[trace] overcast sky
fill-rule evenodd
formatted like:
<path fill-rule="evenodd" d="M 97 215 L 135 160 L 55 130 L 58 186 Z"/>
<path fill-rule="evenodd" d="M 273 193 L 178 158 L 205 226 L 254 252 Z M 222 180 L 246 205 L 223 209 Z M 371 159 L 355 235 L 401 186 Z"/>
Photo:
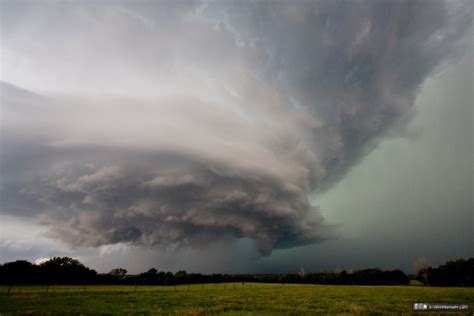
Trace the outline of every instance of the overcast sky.
<path fill-rule="evenodd" d="M 444 261 L 473 255 L 473 62 L 472 3 L 468 1 L 176 1 L 58 1 L 38 2 L 2 0 L 1 7 L 0 262 L 24 258 L 33 261 L 60 255 L 72 256 L 103 273 L 121 265 L 133 273 L 149 269 L 204 272 L 295 272 L 300 266 L 310 271 L 374 267 L 414 270 L 412 263 L 422 256 L 436 266 Z"/>

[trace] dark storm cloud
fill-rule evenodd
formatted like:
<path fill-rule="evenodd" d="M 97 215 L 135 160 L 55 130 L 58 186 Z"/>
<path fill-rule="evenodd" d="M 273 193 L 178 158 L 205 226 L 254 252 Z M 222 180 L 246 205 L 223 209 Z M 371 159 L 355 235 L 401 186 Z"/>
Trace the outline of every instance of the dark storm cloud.
<path fill-rule="evenodd" d="M 57 98 L 38 98 L 27 112 L 35 119 L 34 123 L 22 117 L 21 103 L 25 100 L 35 99 L 36 95 L 3 84 L 2 90 L 5 120 L 5 130 L 2 147 L 7 149 L 2 158 L 2 210 L 20 215 L 35 214 L 41 223 L 51 227 L 50 236 L 60 239 L 72 245 L 93 246 L 122 242 L 130 242 L 151 246 L 167 246 L 177 243 L 193 246 L 203 246 L 214 240 L 230 237 L 238 238 L 249 237 L 254 239 L 262 253 L 269 253 L 273 247 L 285 247 L 313 242 L 327 237 L 328 228 L 324 227 L 315 207 L 311 206 L 307 198 L 307 170 L 291 159 L 301 159 L 298 152 L 282 153 L 278 159 L 273 156 L 272 142 L 291 135 L 288 131 L 275 128 L 270 135 L 267 131 L 268 127 L 244 120 L 210 104 L 200 105 L 200 100 L 175 98 L 148 102 L 136 100 L 123 101 L 111 99 L 97 101 Z M 111 104 L 122 113 L 114 112 L 112 123 L 103 119 L 109 117 L 111 108 L 100 104 Z M 266 119 L 275 121 L 270 112 Z M 95 116 L 90 118 L 92 105 Z"/>
<path fill-rule="evenodd" d="M 178 245 L 196 247 L 227 238 L 250 238 L 256 241 L 262 254 L 269 254 L 273 248 L 284 248 L 316 242 L 331 237 L 331 230 L 307 197 L 312 191 L 326 187 L 342 176 L 388 128 L 408 116 L 420 84 L 441 64 L 459 51 L 465 30 L 470 26 L 472 7 L 471 3 L 431 1 L 259 2 L 224 2 L 169 3 L 128 2 L 90 6 L 58 2 L 39 7 L 27 4 L 4 3 L 7 19 L 3 29 L 6 67 L 2 75 L 4 79 L 37 90 L 51 91 L 40 95 L 6 84 L 2 84 L 2 184 L 2 213 L 33 216 L 50 228 L 50 235 L 74 246 L 95 246 L 124 242 L 155 247 Z"/>
<path fill-rule="evenodd" d="M 323 122 L 323 128 L 315 133 L 314 142 L 324 163 L 332 170 L 319 186 L 325 186 L 344 175 L 345 171 L 359 159 L 366 146 L 391 125 L 408 114 L 421 84 L 440 64 L 466 48 L 459 40 L 472 23 L 472 6 L 469 2 L 417 1 L 306 1 L 288 2 L 258 1 L 249 3 L 244 9 L 238 3 L 208 8 L 212 12 L 218 11 L 229 28 L 237 31 L 241 45 L 247 45 L 258 50 L 266 66 L 265 77 L 288 94 L 297 105 L 307 108 Z"/>

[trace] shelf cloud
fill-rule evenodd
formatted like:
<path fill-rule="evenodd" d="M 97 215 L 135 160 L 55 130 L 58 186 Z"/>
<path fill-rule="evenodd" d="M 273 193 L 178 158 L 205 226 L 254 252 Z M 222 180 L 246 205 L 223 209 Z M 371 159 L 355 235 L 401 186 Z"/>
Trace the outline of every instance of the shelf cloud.
<path fill-rule="evenodd" d="M 471 27 L 473 8 L 469 1 L 383 1 L 213 2 L 132 1 L 93 3 L 51 2 L 36 4 L 21 2 L 2 2 L 2 51 L 3 65 L 1 91 L 1 213 L 34 218 L 49 229 L 48 235 L 72 246 L 93 246 L 126 243 L 158 248 L 177 246 L 199 247 L 227 238 L 249 238 L 255 241 L 261 254 L 268 255 L 273 249 L 294 247 L 335 237 L 334 227 L 324 221 L 319 209 L 310 203 L 309 195 L 316 190 L 325 190 L 346 174 L 393 126 L 409 118 L 418 89 L 425 79 L 462 52 L 466 44 L 465 32 Z"/>

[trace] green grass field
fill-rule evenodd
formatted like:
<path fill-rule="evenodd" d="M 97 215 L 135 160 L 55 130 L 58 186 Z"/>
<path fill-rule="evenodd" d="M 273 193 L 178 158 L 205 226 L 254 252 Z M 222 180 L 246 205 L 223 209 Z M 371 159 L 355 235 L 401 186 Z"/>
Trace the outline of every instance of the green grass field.
<path fill-rule="evenodd" d="M 419 286 L 342 286 L 239 283 L 228 283 L 226 284 L 216 284 L 169 286 L 50 286 L 47 293 L 45 286 L 15 286 L 9 291 L 8 287 L 0 286 L 0 314 L 27 313 L 43 314 L 74 313 L 90 314 L 103 313 L 125 314 L 134 313 L 203 315 L 217 313 L 245 315 L 256 314 L 292 314 L 329 313 L 333 314 L 374 313 L 411 313 L 413 302 L 450 303 L 470 304 L 470 310 L 463 313 L 473 315 L 474 288 L 438 288 Z"/>

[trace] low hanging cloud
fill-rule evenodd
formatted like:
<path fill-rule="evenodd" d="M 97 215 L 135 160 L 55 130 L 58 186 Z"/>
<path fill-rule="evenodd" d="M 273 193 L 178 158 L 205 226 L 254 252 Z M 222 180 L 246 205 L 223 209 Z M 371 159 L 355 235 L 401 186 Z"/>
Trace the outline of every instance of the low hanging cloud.
<path fill-rule="evenodd" d="M 49 228 L 49 235 L 73 246 L 97 246 L 124 242 L 152 247 L 184 246 L 197 247 L 228 238 L 250 238 L 256 241 L 261 254 L 270 254 L 272 249 L 298 246 L 330 238 L 334 232 L 307 198 L 311 192 L 329 187 L 344 175 L 390 127 L 408 117 L 419 87 L 428 76 L 458 55 L 466 43 L 465 33 L 471 28 L 472 4 L 468 2 L 419 1 L 283 2 L 186 2 L 124 2 L 82 5 L 63 1 L 41 5 L 3 2 L 5 18 L 2 27 L 4 68 L 1 89 L 2 128 L 1 141 L 1 213 L 33 217 Z"/>

